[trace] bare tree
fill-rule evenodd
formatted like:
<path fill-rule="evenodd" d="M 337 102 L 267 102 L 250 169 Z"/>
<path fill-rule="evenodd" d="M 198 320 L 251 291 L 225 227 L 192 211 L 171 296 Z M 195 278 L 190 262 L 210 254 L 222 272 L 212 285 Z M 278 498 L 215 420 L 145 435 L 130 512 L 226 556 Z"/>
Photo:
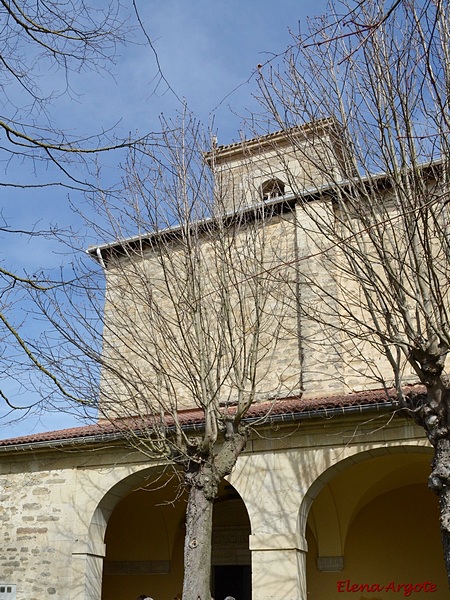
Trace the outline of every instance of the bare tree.
<path fill-rule="evenodd" d="M 115 123 L 107 130 L 83 132 L 75 130 L 70 113 L 64 127 L 56 116 L 59 101 L 76 100 L 78 86 L 73 82 L 79 74 L 91 70 L 100 73 L 108 72 L 118 45 L 125 43 L 131 30 L 125 19 L 120 3 L 114 0 L 90 3 L 84 0 L 54 1 L 5 0 L 0 2 L 0 17 L 2 24 L 0 35 L 0 94 L 2 109 L 0 117 L 0 130 L 3 134 L 0 146 L 0 163 L 2 167 L 1 188 L 33 191 L 39 188 L 57 188 L 84 193 L 98 186 L 97 163 L 99 153 L 138 145 L 138 140 L 118 137 Z M 51 381 L 57 383 L 50 370 L 46 369 L 27 338 L 24 325 L 25 313 L 21 313 L 19 308 L 28 288 L 43 292 L 49 283 L 40 274 L 17 270 L 10 257 L 0 267 L 0 334 L 2 342 L 1 360 L 7 388 L 16 373 L 13 367 L 21 355 L 27 358 L 28 365 L 39 369 Z M 54 240 L 65 233 L 62 226 L 56 231 L 51 225 L 35 227 L 29 224 L 13 229 L 6 217 L 0 226 L 0 234 L 29 242 L 37 237 Z M 0 392 L 7 415 L 16 406 L 4 386 Z"/>
<path fill-rule="evenodd" d="M 28 0 L 20 2 L 6 0 L 0 2 L 0 14 L 3 24 L 0 36 L 1 60 L 1 79 L 2 114 L 0 118 L 0 127 L 4 135 L 0 158 L 2 163 L 10 167 L 12 163 L 22 164 L 28 160 L 36 167 L 30 169 L 30 174 L 42 163 L 56 166 L 59 179 L 38 184 L 52 185 L 65 183 L 69 187 L 86 189 L 90 182 L 76 175 L 70 163 L 76 159 L 83 160 L 83 156 L 105 150 L 129 145 L 129 140 L 115 137 L 114 130 L 94 132 L 82 137 L 61 129 L 52 114 L 59 97 L 75 98 L 77 93 L 72 86 L 71 75 L 93 69 L 99 72 L 108 69 L 115 54 L 117 46 L 124 43 L 129 29 L 120 14 L 120 4 L 116 2 L 103 2 L 94 7 L 84 0 L 73 0 L 63 3 L 50 0 L 34 2 Z M 1 186 L 34 187 L 30 181 L 12 181 L 2 180 Z M 49 84 L 49 80 L 57 84 L 58 90 Z M 42 72 L 49 75 L 43 79 Z"/>
<path fill-rule="evenodd" d="M 62 339 L 56 344 L 51 340 L 38 351 L 54 368 L 65 391 L 88 402 L 99 383 L 98 404 L 100 418 L 108 420 L 139 452 L 173 466 L 188 494 L 186 525 L 183 599 L 210 598 L 212 511 L 221 481 L 233 468 L 248 439 L 251 424 L 265 420 L 279 400 L 300 391 L 296 298 L 287 292 L 292 286 L 292 268 L 285 266 L 292 255 L 294 223 L 292 211 L 260 203 L 248 204 L 244 192 L 229 187 L 230 179 L 214 177 L 216 150 L 204 155 L 205 144 L 198 125 L 187 112 L 178 124 L 162 122 L 163 138 L 158 147 L 150 145 L 147 155 L 131 153 L 126 170 L 124 192 L 117 201 L 105 194 L 92 198 L 99 216 L 93 225 L 108 242 L 89 250 L 106 272 L 105 305 L 102 272 L 88 270 L 78 275 L 66 299 L 39 303 L 49 322 L 53 322 Z M 90 302 L 80 298 L 80 291 Z"/>
<path fill-rule="evenodd" d="M 270 64 L 260 75 L 260 98 L 271 121 L 288 132 L 303 122 L 332 117 L 345 143 L 342 158 L 346 163 L 346 177 L 332 172 L 327 165 L 327 152 L 315 156 L 316 168 L 323 173 L 328 185 L 309 187 L 293 180 L 304 215 L 298 222 L 305 236 L 310 236 L 312 253 L 328 275 L 327 285 L 310 274 L 307 263 L 298 264 L 303 280 L 302 308 L 306 317 L 328 332 L 328 339 L 352 356 L 342 368 L 353 368 L 386 386 L 395 385 L 400 405 L 423 427 L 435 453 L 428 485 L 440 498 L 440 524 L 447 571 L 450 580 L 450 387 L 445 369 L 450 343 L 449 269 L 449 166 L 450 6 L 446 0 L 405 0 L 397 3 L 385 20 L 384 2 L 335 2 L 327 16 L 312 23 L 306 38 L 298 37 L 278 68 Z M 406 395 L 404 385 L 415 380 L 424 384 L 424 394 Z M 292 139 L 292 144 L 299 156 L 309 150 Z M 341 16 L 351 14 L 351 21 Z"/>

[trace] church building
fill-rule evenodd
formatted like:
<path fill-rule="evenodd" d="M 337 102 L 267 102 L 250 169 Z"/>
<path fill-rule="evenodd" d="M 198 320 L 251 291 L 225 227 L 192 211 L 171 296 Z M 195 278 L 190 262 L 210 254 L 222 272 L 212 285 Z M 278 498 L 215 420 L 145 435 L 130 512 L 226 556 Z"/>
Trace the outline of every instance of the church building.
<path fill-rule="evenodd" d="M 204 157 L 223 203 L 219 219 L 234 219 L 238 213 L 247 235 L 261 209 L 272 255 L 263 259 L 268 271 L 279 268 L 278 295 L 270 299 L 271 320 L 267 334 L 272 341 L 271 351 L 261 359 L 254 403 L 244 419 L 251 427 L 251 436 L 233 471 L 222 483 L 214 505 L 211 596 L 216 600 L 231 596 L 238 600 L 373 600 L 445 598 L 448 589 L 440 538 L 438 498 L 426 488 L 433 452 L 423 432 L 399 406 L 388 364 L 366 347 L 362 358 L 334 333 L 333 324 L 309 318 L 305 307 L 312 304 L 306 281 L 318 281 L 325 291 L 335 284 L 333 276 L 324 271 L 314 223 L 303 210 L 304 202 L 331 203 L 335 183 L 352 177 L 355 169 L 334 119 L 329 119 L 231 145 L 215 147 Z M 100 386 L 101 418 L 90 425 L 0 441 L 0 600 L 132 600 L 145 593 L 155 600 L 181 599 L 186 498 L 173 471 L 162 456 L 157 459 L 130 443 L 122 424 L 139 408 L 141 389 L 136 385 L 134 398 L 122 379 L 112 380 L 104 376 Z M 144 320 L 138 309 L 124 304 L 139 290 L 120 280 L 125 270 L 140 264 L 151 279 L 160 276 L 153 257 L 152 233 L 89 248 L 90 255 L 104 267 L 107 287 L 105 340 L 116 335 L 127 317 L 131 323 L 126 351 L 132 355 L 136 344 L 147 345 L 138 334 Z M 177 417 L 185 431 L 202 430 L 206 415 L 190 400 L 185 383 L 180 381 Z M 411 372 L 405 375 L 405 393 L 424 393 Z M 178 236 L 176 225 L 161 234 L 171 243 Z M 115 311 L 119 297 L 124 306 L 122 315 Z M 131 361 L 132 367 L 139 371 L 141 362 Z M 374 364 L 383 377 L 374 377 Z M 232 397 L 231 383 L 225 392 Z"/>

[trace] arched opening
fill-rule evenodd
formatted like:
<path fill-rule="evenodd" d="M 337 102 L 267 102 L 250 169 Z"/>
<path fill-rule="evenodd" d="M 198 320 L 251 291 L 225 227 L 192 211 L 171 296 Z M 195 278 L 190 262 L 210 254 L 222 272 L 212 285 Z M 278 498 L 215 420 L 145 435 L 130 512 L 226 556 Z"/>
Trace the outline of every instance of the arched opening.
<path fill-rule="evenodd" d="M 249 537 L 251 532 L 249 517 L 244 503 L 241 497 L 232 485 L 225 481 L 221 486 L 218 497 L 215 502 L 213 516 L 212 563 L 212 597 L 222 599 L 227 596 L 231 596 L 240 600 L 251 600 L 251 556 L 249 548 Z"/>
<path fill-rule="evenodd" d="M 265 201 L 285 195 L 285 183 L 281 180 L 277 178 L 273 178 L 262 183 L 261 188 L 261 196 L 263 201 Z"/>
<path fill-rule="evenodd" d="M 409 588 L 401 587 L 428 581 L 441 590 L 446 589 L 446 578 L 440 542 L 438 500 L 427 488 L 427 479 L 430 469 L 431 450 L 418 449 L 388 454 L 386 450 L 377 457 L 377 452 L 358 455 L 356 462 L 345 461 L 339 468 L 333 467 L 329 477 L 325 473 L 311 500 L 306 526 L 308 549 L 306 564 L 308 599 L 317 600 L 325 597 L 330 600 L 342 599 L 344 592 L 359 598 L 383 599 L 387 592 L 405 591 Z"/>
<path fill-rule="evenodd" d="M 134 599 L 140 594 L 146 594 L 156 599 L 181 597 L 183 569 L 183 552 L 185 509 L 185 498 L 180 492 L 178 478 L 172 474 L 153 470 L 146 472 L 146 478 L 126 493 L 119 501 L 112 511 L 107 524 L 105 537 L 106 551 L 103 570 L 102 591 L 102 600 L 119 600 Z"/>
<path fill-rule="evenodd" d="M 103 529 L 106 552 L 103 565 L 101 600 L 127 600 L 135 598 L 140 594 L 147 594 L 156 600 L 163 599 L 181 598 L 183 574 L 183 548 L 184 544 L 186 497 L 180 490 L 178 479 L 168 473 L 147 469 L 123 480 L 105 496 L 96 512 L 98 521 L 100 515 L 104 525 Z M 250 524 L 246 508 L 240 496 L 230 484 L 222 482 L 213 512 L 212 565 L 211 589 L 213 597 L 219 598 L 231 595 L 242 600 L 251 600 L 251 577 L 249 544 Z M 93 533 L 99 532 L 102 528 L 90 526 Z"/>

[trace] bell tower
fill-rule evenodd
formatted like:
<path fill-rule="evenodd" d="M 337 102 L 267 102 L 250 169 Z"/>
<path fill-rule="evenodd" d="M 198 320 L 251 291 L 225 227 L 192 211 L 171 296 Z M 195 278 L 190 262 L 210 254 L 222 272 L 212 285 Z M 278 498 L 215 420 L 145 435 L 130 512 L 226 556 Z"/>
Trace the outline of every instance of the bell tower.
<path fill-rule="evenodd" d="M 291 197 L 341 181 L 349 176 L 353 169 L 343 141 L 341 125 L 333 118 L 328 118 L 245 141 L 224 146 L 218 146 L 206 155 L 206 161 L 214 173 L 216 189 L 216 206 L 219 212 L 234 212 L 261 202 L 273 201 L 278 198 L 286 196 Z"/>

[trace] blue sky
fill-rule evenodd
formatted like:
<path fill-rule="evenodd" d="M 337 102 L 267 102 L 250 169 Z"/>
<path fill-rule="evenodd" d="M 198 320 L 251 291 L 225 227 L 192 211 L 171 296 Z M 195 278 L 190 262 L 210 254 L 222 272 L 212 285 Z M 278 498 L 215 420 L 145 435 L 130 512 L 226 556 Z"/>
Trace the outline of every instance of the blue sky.
<path fill-rule="evenodd" d="M 213 118 L 220 145 L 238 140 L 243 119 L 258 107 L 253 97 L 255 89 L 253 77 L 257 64 L 264 62 L 287 47 L 291 41 L 290 32 L 306 31 L 307 17 L 326 12 L 326 0 L 281 0 L 277 3 L 267 0 L 229 0 L 222 2 L 199 0 L 166 0 L 162 2 L 137 0 L 141 18 L 158 56 L 164 75 L 179 98 L 183 98 L 197 117 L 207 125 Z M 74 91 L 71 97 L 63 94 L 51 107 L 52 117 L 57 125 L 81 135 L 115 126 L 120 136 L 136 132 L 158 131 L 160 114 L 170 117 L 180 108 L 180 102 L 163 82 L 155 89 L 157 72 L 154 52 L 146 45 L 143 34 L 136 29 L 131 43 L 119 48 L 109 73 L 87 72 L 73 75 L 70 82 Z M 0 190 L 3 220 L 13 229 L 38 227 L 47 229 L 51 224 L 63 227 L 79 225 L 76 215 L 70 211 L 67 190 L 55 188 L 36 191 L 27 191 L 4 188 Z M 55 240 L 34 239 L 2 234 L 2 265 L 6 268 L 31 271 L 50 269 L 64 264 L 65 257 Z M 0 437 L 5 438 L 73 426 L 79 423 L 71 413 L 46 413 L 25 417 L 20 413 L 12 416 L 0 411 Z M 52 171 L 34 173 L 29 164 L 10 167 L 6 175 L 0 164 L 0 177 L 38 183 L 52 176 Z M 41 73 L 41 83 L 48 89 L 61 90 L 63 83 L 54 72 Z M 5 372 L 0 386 L 13 396 L 20 390 Z M 113 155 L 104 158 L 111 171 L 111 177 L 117 176 Z M 76 193 L 70 193 L 70 202 L 77 204 L 79 199 Z M 27 402 L 25 394 L 14 398 L 19 402 Z"/>

